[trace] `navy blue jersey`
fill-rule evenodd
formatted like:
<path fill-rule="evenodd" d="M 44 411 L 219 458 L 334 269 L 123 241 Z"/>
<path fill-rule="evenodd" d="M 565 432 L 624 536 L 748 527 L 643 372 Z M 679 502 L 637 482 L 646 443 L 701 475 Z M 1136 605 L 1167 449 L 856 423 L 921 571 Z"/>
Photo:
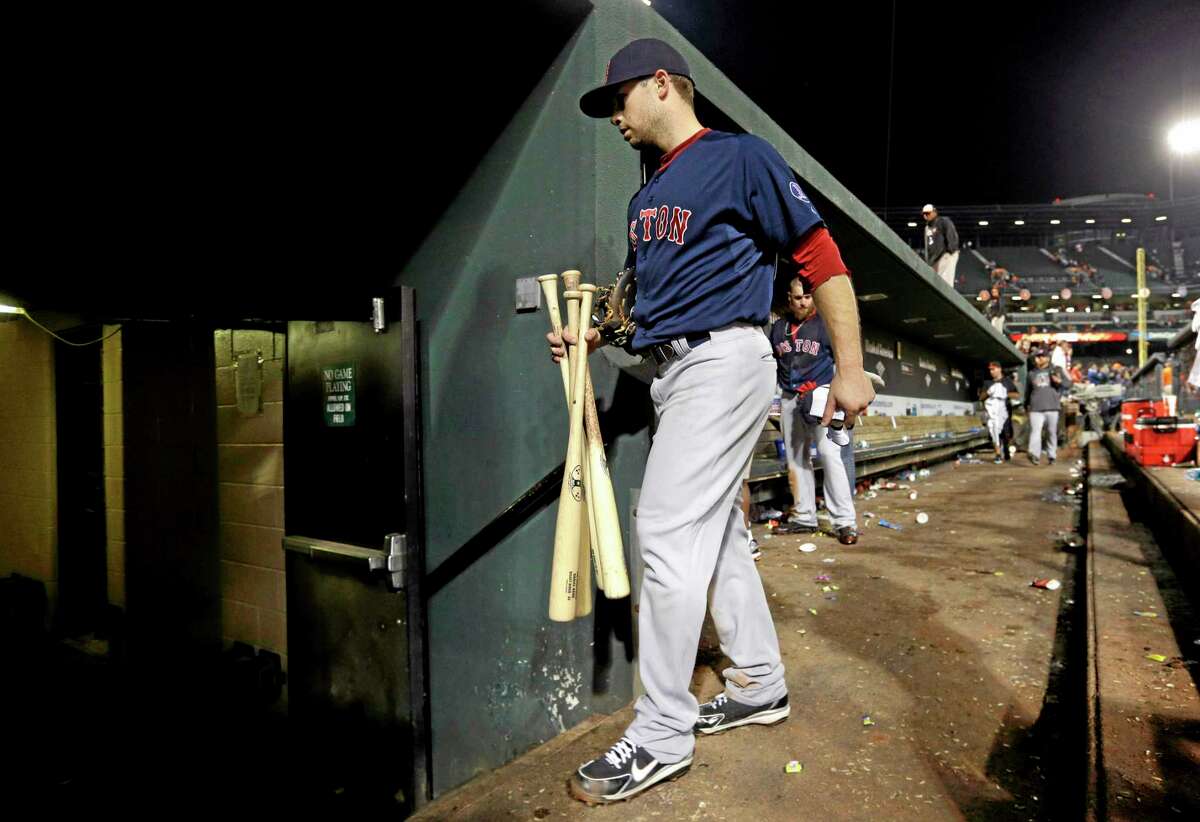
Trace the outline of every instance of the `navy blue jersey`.
<path fill-rule="evenodd" d="M 831 382 L 835 372 L 831 343 L 823 319 L 815 312 L 808 319 L 798 325 L 792 317 L 781 318 L 771 326 L 769 337 L 777 363 L 777 380 L 780 387 L 789 391 L 807 390 Z"/>
<path fill-rule="evenodd" d="M 628 212 L 629 250 L 626 265 L 636 265 L 637 288 L 635 349 L 744 321 L 764 326 L 769 318 L 776 253 L 788 254 L 798 240 L 822 220 L 783 159 L 766 141 L 752 135 L 705 131 L 657 172 L 631 199 Z"/>

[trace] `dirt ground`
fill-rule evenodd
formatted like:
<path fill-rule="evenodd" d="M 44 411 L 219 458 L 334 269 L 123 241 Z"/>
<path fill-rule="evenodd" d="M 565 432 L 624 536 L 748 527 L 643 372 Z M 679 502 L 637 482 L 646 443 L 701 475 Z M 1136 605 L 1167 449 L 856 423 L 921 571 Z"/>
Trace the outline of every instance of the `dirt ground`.
<path fill-rule="evenodd" d="M 571 818 L 654 820 L 747 819 L 1046 819 L 1076 816 L 1083 798 L 1086 718 L 1061 695 L 1077 692 L 1067 670 L 1081 639 L 1071 634 L 1076 556 L 1059 538 L 1074 529 L 1079 508 L 1063 493 L 1078 455 L 1068 450 L 1055 466 L 1032 466 L 1022 454 L 1005 465 L 941 463 L 906 489 L 880 490 L 874 498 L 856 500 L 862 535 L 857 546 L 843 547 L 830 537 L 769 536 L 765 526 L 754 526 L 765 553 L 758 565 L 774 613 L 790 689 L 792 717 L 778 727 L 749 727 L 698 740 L 691 772 L 623 803 L 590 809 L 568 797 L 564 783 L 575 766 L 600 754 L 621 735 L 630 711 L 593 721 L 434 803 L 420 817 L 430 819 L 520 819 Z M 717 672 L 724 666 L 710 628 L 705 631 L 694 684 L 698 696 L 708 699 L 721 688 Z M 1064 585 L 1059 591 L 1030 587 L 1033 578 L 1058 578 Z M 791 759 L 803 764 L 802 773 L 784 772 Z M 897 523 L 902 531 L 879 527 L 880 518 Z M 927 525 L 915 522 L 917 512 L 929 514 Z M 816 551 L 800 552 L 804 542 L 815 542 Z"/>

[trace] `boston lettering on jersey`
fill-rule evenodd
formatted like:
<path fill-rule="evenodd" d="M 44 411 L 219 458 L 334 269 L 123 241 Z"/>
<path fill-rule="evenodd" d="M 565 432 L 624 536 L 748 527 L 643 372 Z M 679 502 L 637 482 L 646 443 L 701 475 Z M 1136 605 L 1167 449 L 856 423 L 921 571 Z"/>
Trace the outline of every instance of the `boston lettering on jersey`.
<path fill-rule="evenodd" d="M 629 202 L 627 265 L 636 265 L 638 293 L 634 314 L 638 327 L 633 346 L 640 348 L 743 321 L 765 326 L 769 318 L 776 254 L 789 254 L 798 239 L 822 220 L 782 157 L 762 138 L 704 130 L 675 151 Z"/>
<path fill-rule="evenodd" d="M 778 386 L 789 391 L 801 391 L 829 383 L 833 378 L 835 370 L 829 337 L 823 319 L 816 313 L 803 322 L 798 323 L 792 318 L 783 318 L 772 324 L 768 337 L 776 354 Z"/>
<path fill-rule="evenodd" d="M 638 214 L 643 224 L 642 240 L 649 242 L 653 239 L 662 240 L 666 237 L 668 241 L 683 245 L 692 211 L 684 208 L 662 205 L 657 210 L 653 208 L 644 209 Z M 630 223 L 630 237 L 635 248 L 638 242 L 637 220 Z"/>
<path fill-rule="evenodd" d="M 819 355 L 822 349 L 822 345 L 820 341 L 816 340 L 805 339 L 793 341 L 784 339 L 776 348 L 776 352 L 780 357 L 793 352 L 809 354 L 814 356 Z"/>

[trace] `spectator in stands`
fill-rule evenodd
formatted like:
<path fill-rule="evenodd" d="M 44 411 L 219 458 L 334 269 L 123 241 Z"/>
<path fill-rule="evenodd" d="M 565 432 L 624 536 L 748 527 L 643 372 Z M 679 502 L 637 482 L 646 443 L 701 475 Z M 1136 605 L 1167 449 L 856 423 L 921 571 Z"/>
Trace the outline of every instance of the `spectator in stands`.
<path fill-rule="evenodd" d="M 1049 463 L 1053 464 L 1056 459 L 1061 392 L 1070 383 L 1067 376 L 1059 367 L 1051 365 L 1049 352 L 1039 347 L 1034 353 L 1035 367 L 1030 370 L 1026 381 L 1025 404 L 1029 414 L 1030 425 L 1028 455 L 1032 464 L 1039 466 L 1042 448 L 1043 428 L 1046 432 L 1046 449 Z"/>
<path fill-rule="evenodd" d="M 991 297 L 985 308 L 985 312 L 991 324 L 998 332 L 1003 333 L 1006 318 L 1004 313 L 1003 302 L 1001 287 L 995 284 L 991 290 Z"/>
<path fill-rule="evenodd" d="M 925 260 L 949 286 L 954 287 L 956 267 L 959 255 L 959 239 L 954 224 L 949 218 L 940 216 L 933 204 L 926 204 L 921 211 L 925 222 Z"/>
<path fill-rule="evenodd" d="M 1086 380 L 1079 364 L 1073 361 L 1068 370 L 1068 375 L 1072 383 L 1082 383 L 1090 380 Z"/>

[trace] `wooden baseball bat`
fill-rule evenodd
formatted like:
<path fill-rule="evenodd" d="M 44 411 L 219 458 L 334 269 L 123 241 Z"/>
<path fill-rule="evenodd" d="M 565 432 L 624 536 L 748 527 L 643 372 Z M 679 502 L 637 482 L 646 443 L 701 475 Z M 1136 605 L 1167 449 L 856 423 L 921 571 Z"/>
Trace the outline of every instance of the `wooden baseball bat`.
<path fill-rule="evenodd" d="M 558 275 L 548 274 L 537 278 L 541 286 L 546 302 L 552 331 L 561 337 L 562 329 L 562 323 L 558 299 L 557 288 Z M 562 377 L 567 408 L 569 415 L 571 395 L 571 374 L 569 366 L 569 352 L 568 356 L 561 359 L 559 364 Z"/>
<path fill-rule="evenodd" d="M 584 463 L 585 501 L 588 512 L 588 525 L 589 533 L 587 541 L 590 554 L 590 564 L 594 568 L 596 584 L 600 590 L 604 591 L 605 574 L 598 551 L 596 510 L 593 498 L 587 489 L 591 486 L 589 450 L 591 446 L 586 434 L 588 415 L 595 417 L 594 397 L 590 408 L 585 404 L 584 411 L 585 438 L 584 443 Z M 578 291 L 581 275 L 578 270 L 569 270 L 562 273 L 565 290 L 570 291 Z M 568 301 L 568 327 L 574 335 L 578 330 L 578 301 Z M 584 557 L 582 562 L 588 562 L 589 557 Z M 590 385 L 590 372 L 586 380 Z"/>
<path fill-rule="evenodd" d="M 589 528 L 585 534 L 581 529 L 580 586 L 580 595 L 577 601 L 576 616 L 583 616 L 590 612 L 592 606 L 590 574 L 591 566 L 595 567 L 596 584 L 602 589 L 603 575 L 599 565 L 595 545 L 589 535 L 594 532 L 592 499 L 586 492 L 588 481 L 585 458 L 585 502 L 588 506 Z M 538 278 L 545 296 L 552 331 L 561 336 L 563 329 L 559 307 L 557 289 L 558 275 L 550 274 Z M 571 376 L 568 353 L 560 361 L 566 407 L 569 416 L 571 400 Z M 577 328 L 578 302 L 574 300 L 568 304 L 569 312 L 575 315 L 573 330 Z M 588 445 L 585 437 L 585 450 Z"/>
<path fill-rule="evenodd" d="M 579 553 L 581 533 L 585 520 L 585 510 L 583 480 L 583 403 L 584 391 L 572 392 L 568 444 L 556 523 L 549 607 L 549 617 L 555 621 L 566 622 L 574 619 L 579 588 Z M 585 377 L 587 347 L 585 341 L 581 346 L 578 341 L 572 351 L 572 385 L 582 385 Z M 594 286 L 580 286 L 583 293 L 580 307 L 579 334 L 576 340 L 583 341 L 590 322 L 590 310 Z M 574 293 L 568 292 L 563 296 L 570 300 Z"/>
<path fill-rule="evenodd" d="M 615 497 L 607 462 L 589 370 L 585 369 L 584 392 L 584 412 L 586 445 L 585 454 L 587 469 L 585 474 L 587 499 L 591 515 L 591 539 L 598 586 L 608 599 L 618 599 L 630 595 L 630 585 L 624 557 L 622 535 Z M 568 271 L 563 274 L 564 284 L 569 287 L 578 282 L 578 272 Z"/>
<path fill-rule="evenodd" d="M 585 370 L 584 389 L 585 431 L 587 442 L 587 495 L 594 514 L 591 539 L 597 558 L 596 562 L 598 583 L 608 599 L 618 599 L 630 595 L 630 585 L 624 557 L 622 536 L 616 502 L 599 425 L 593 388 L 589 375 Z"/>
<path fill-rule="evenodd" d="M 587 441 L 585 432 L 583 443 L 583 488 L 586 517 L 580 528 L 578 597 L 576 601 L 576 617 L 586 616 L 592 609 L 592 572 L 593 560 L 596 556 L 596 547 L 592 536 L 595 524 L 591 496 L 588 490 L 590 483 L 587 454 Z M 568 291 L 571 296 L 567 298 L 568 318 L 568 327 L 573 336 L 578 333 L 580 310 L 581 292 L 576 289 L 579 284 L 578 272 L 573 272 L 575 276 Z M 567 394 L 567 408 L 569 412 L 575 389 L 572 371 Z M 568 359 L 573 363 L 576 355 L 573 351 L 568 351 Z M 597 581 L 602 578 L 598 564 L 596 570 Z"/>

